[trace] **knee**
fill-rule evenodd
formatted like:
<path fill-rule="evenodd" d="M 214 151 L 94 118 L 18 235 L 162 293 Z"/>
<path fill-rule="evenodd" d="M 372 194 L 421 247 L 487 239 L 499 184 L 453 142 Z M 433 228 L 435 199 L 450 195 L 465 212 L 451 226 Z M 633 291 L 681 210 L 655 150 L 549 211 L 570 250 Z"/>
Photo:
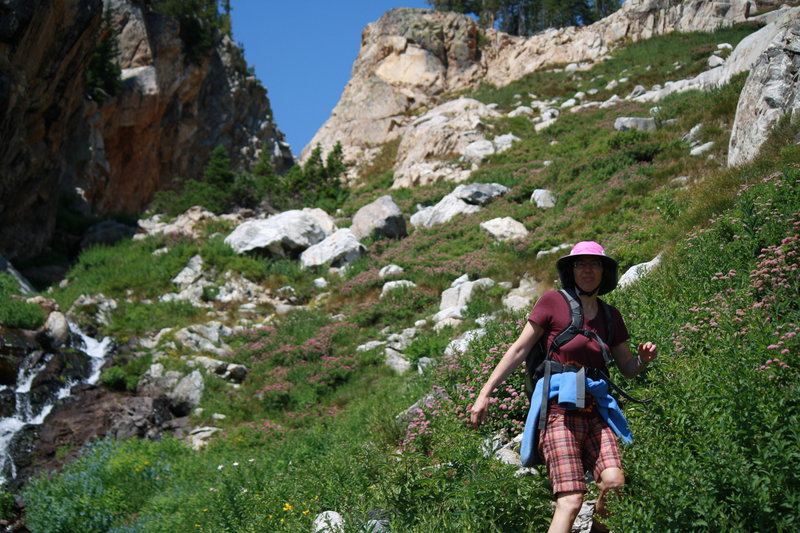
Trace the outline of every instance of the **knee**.
<path fill-rule="evenodd" d="M 609 468 L 602 472 L 600 482 L 598 485 L 602 491 L 619 490 L 625 483 L 625 479 L 623 471 L 618 468 Z"/>
<path fill-rule="evenodd" d="M 556 500 L 556 509 L 562 512 L 565 512 L 574 515 L 578 514 L 582 506 L 584 496 L 584 492 L 572 492 L 570 493 L 560 493 Z"/>

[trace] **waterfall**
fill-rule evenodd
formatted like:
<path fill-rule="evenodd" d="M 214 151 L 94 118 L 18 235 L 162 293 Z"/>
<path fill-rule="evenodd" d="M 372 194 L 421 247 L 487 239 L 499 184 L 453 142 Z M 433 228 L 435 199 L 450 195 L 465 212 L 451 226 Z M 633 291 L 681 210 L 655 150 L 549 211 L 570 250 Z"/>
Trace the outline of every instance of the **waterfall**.
<path fill-rule="evenodd" d="M 28 354 L 19 366 L 14 392 L 15 400 L 15 413 L 9 418 L 0 418 L 0 486 L 6 481 L 5 476 L 16 477 L 16 467 L 8 449 L 15 436 L 27 426 L 42 424 L 58 400 L 68 397 L 73 387 L 79 384 L 94 384 L 98 381 L 103 364 L 111 351 L 112 338 L 106 337 L 99 341 L 85 334 L 74 324 L 69 322 L 70 331 L 81 340 L 80 346 L 75 346 L 90 358 L 91 368 L 89 375 L 83 379 L 68 381 L 43 405 L 35 411 L 30 398 L 32 385 L 37 377 L 47 366 L 54 354 L 48 352 L 42 356 L 41 352 L 35 351 Z M 0 391 L 9 389 L 12 387 L 2 386 Z"/>

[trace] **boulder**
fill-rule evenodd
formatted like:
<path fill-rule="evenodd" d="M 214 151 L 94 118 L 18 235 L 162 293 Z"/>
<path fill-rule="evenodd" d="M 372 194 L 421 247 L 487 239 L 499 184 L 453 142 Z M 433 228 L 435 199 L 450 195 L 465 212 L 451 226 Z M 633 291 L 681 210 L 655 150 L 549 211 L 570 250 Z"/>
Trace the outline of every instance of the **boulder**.
<path fill-rule="evenodd" d="M 211 212 L 206 210 L 199 206 L 194 206 L 178 216 L 169 223 L 161 221 L 166 217 L 160 214 L 156 214 L 149 218 L 141 218 L 137 223 L 139 231 L 134 237 L 134 240 L 139 240 L 153 235 L 173 233 L 187 235 L 193 237 L 199 237 L 200 228 L 207 223 L 223 217 L 218 217 Z"/>
<path fill-rule="evenodd" d="M 235 383 L 239 383 L 243 382 L 249 372 L 246 367 L 242 365 L 227 362 L 204 356 L 198 356 L 189 360 L 189 364 L 198 364 L 202 366 L 208 371 L 217 375 L 223 379 Z"/>
<path fill-rule="evenodd" d="M 303 268 L 310 268 L 327 265 L 334 267 L 340 267 L 348 264 L 362 256 L 367 251 L 350 229 L 344 228 L 338 230 L 320 242 L 309 247 L 300 255 L 300 261 Z"/>
<path fill-rule="evenodd" d="M 154 363 L 150 367 L 141 377 L 137 385 L 137 395 L 156 398 L 166 396 L 169 392 L 173 390 L 184 374 L 178 371 L 169 371 L 165 372 L 162 364 L 158 363 Z"/>
<path fill-rule="evenodd" d="M 506 193 L 510 190 L 502 185 L 494 183 L 473 183 L 475 184 L 460 185 L 455 188 L 451 194 L 455 197 L 463 200 L 468 203 L 482 206 L 487 204 L 493 199 Z"/>
<path fill-rule="evenodd" d="M 483 289 L 493 287 L 496 283 L 490 278 L 481 278 L 475 281 L 469 281 L 467 274 L 453 282 L 450 288 L 443 291 L 440 302 L 440 311 L 444 311 L 452 308 L 461 308 L 467 305 L 471 300 L 474 292 L 477 287 Z M 445 318 L 437 316 L 439 320 Z"/>
<path fill-rule="evenodd" d="M 378 237 L 401 238 L 407 235 L 405 219 L 402 212 L 390 196 L 386 195 L 359 209 L 353 217 L 350 229 L 357 239 L 361 240 L 367 237 Z"/>
<path fill-rule="evenodd" d="M 132 237 L 136 231 L 134 227 L 123 224 L 114 220 L 105 220 L 97 224 L 90 226 L 83 235 L 80 245 L 81 249 L 86 249 L 94 245 L 102 244 L 103 245 L 111 245 L 123 239 Z"/>
<path fill-rule="evenodd" d="M 330 227 L 326 227 L 325 221 L 320 219 L 318 214 L 304 210 L 291 210 L 263 219 L 246 221 L 235 228 L 233 232 L 225 238 L 224 242 L 232 247 L 236 253 L 240 254 L 253 251 L 263 251 L 278 257 L 299 255 L 300 252 L 321 241 L 330 234 Z"/>
<path fill-rule="evenodd" d="M 709 142 L 696 146 L 690 150 L 690 155 L 694 156 L 698 156 L 703 155 L 707 153 L 715 146 L 715 142 L 709 140 Z"/>
<path fill-rule="evenodd" d="M 536 207 L 545 209 L 555 207 L 557 199 L 555 195 L 552 191 L 545 189 L 535 189 L 531 195 L 530 202 L 535 203 Z"/>
<path fill-rule="evenodd" d="M 70 333 L 68 322 L 64 314 L 59 311 L 52 311 L 47 317 L 42 332 L 42 344 L 49 348 L 58 348 L 65 345 L 68 342 Z"/>
<path fill-rule="evenodd" d="M 486 334 L 486 330 L 482 328 L 478 329 L 465 332 L 457 338 L 450 342 L 444 351 L 444 355 L 450 357 L 455 355 L 462 354 L 468 349 L 469 345 L 472 341 L 482 337 Z"/>
<path fill-rule="evenodd" d="M 511 148 L 512 144 L 521 140 L 520 138 L 510 133 L 501 135 L 494 138 L 493 142 L 495 149 L 496 153 L 501 153 L 506 151 Z"/>
<path fill-rule="evenodd" d="M 270 303 L 271 299 L 263 287 L 253 282 L 230 271 L 224 274 L 225 283 L 217 289 L 215 300 L 219 302 L 236 302 L 243 301 L 253 303 Z"/>
<path fill-rule="evenodd" d="M 402 354 L 391 348 L 385 348 L 385 363 L 397 373 L 400 374 L 404 374 L 411 369 L 411 364 L 408 360 L 404 358 Z"/>
<path fill-rule="evenodd" d="M 494 198 L 507 192 L 508 188 L 499 184 L 477 183 L 479 184 L 461 185 L 457 186 L 452 192 L 444 197 L 435 205 L 422 208 L 418 212 L 411 216 L 410 223 L 416 227 L 430 228 L 434 225 L 447 222 L 459 215 L 475 213 L 484 205 Z"/>
<path fill-rule="evenodd" d="M 725 64 L 725 59 L 713 53 L 707 60 L 707 64 L 709 69 L 713 69 L 721 66 Z"/>
<path fill-rule="evenodd" d="M 174 339 L 186 349 L 194 353 L 211 353 L 218 356 L 222 356 L 230 351 L 230 347 L 225 343 L 223 339 L 231 335 L 232 330 L 226 326 L 218 322 L 213 321 L 206 324 L 197 324 L 180 329 L 174 333 Z"/>
<path fill-rule="evenodd" d="M 78 325 L 83 331 L 91 336 L 96 336 L 99 327 L 110 325 L 112 318 L 112 314 L 116 311 L 118 304 L 116 300 L 106 297 L 101 293 L 94 295 L 81 295 L 75 300 L 67 313 L 67 317 Z"/>
<path fill-rule="evenodd" d="M 699 123 L 692 127 L 688 133 L 683 136 L 681 140 L 686 143 L 693 147 L 697 146 L 700 142 L 698 138 L 699 133 L 704 123 Z"/>
<path fill-rule="evenodd" d="M 487 232 L 493 238 L 498 241 L 504 242 L 514 240 L 524 239 L 529 233 L 522 223 L 510 217 L 502 217 L 486 221 L 480 224 L 480 228 Z"/>
<path fill-rule="evenodd" d="M 736 166 L 751 161 L 758 153 L 773 127 L 783 116 L 789 115 L 796 119 L 800 101 L 800 17 L 796 17 L 782 26 L 779 32 L 759 58 L 753 67 L 743 89 L 738 103 L 728 149 L 728 166 Z"/>
<path fill-rule="evenodd" d="M 391 281 L 384 284 L 380 296 L 381 298 L 385 297 L 389 292 L 400 289 L 413 288 L 417 286 L 414 282 L 407 280 L 397 280 L 395 281 Z"/>
<path fill-rule="evenodd" d="M 334 511 L 325 511 L 315 517 L 312 525 L 314 533 L 344 533 L 345 529 L 344 525 L 344 521 L 341 515 Z"/>
<path fill-rule="evenodd" d="M 662 255 L 658 254 L 654 259 L 648 262 L 638 264 L 633 266 L 624 273 L 620 278 L 618 282 L 618 287 L 624 287 L 634 283 L 643 277 L 661 263 Z"/>
<path fill-rule="evenodd" d="M 535 114 L 532 108 L 528 106 L 518 106 L 507 115 L 511 118 L 519 116 L 529 116 Z"/>
<path fill-rule="evenodd" d="M 171 392 L 167 394 L 170 404 L 170 410 L 177 416 L 185 416 L 191 413 L 191 411 L 199 405 L 204 391 L 204 381 L 202 375 L 199 371 L 195 370 L 190 374 L 182 378 Z"/>
<path fill-rule="evenodd" d="M 379 278 L 383 279 L 389 276 L 399 275 L 405 272 L 403 268 L 399 266 L 394 264 L 390 264 L 381 268 L 379 272 Z"/>
<path fill-rule="evenodd" d="M 429 228 L 435 225 L 447 222 L 460 215 L 476 213 L 482 208 L 478 205 L 470 204 L 461 199 L 457 198 L 451 194 L 448 194 L 434 206 L 424 207 L 410 217 L 410 222 L 414 227 Z"/>
<path fill-rule="evenodd" d="M 656 119 L 652 117 L 648 118 L 630 117 L 618 117 L 615 121 L 614 126 L 615 130 L 620 131 L 636 130 L 644 132 L 654 132 L 657 128 L 657 123 Z"/>
<path fill-rule="evenodd" d="M 518 287 L 511 290 L 503 297 L 502 302 L 505 308 L 513 312 L 519 312 L 531 309 L 534 302 L 543 292 L 541 284 L 535 279 L 527 275 L 521 278 Z"/>
<path fill-rule="evenodd" d="M 172 282 L 182 289 L 186 288 L 192 284 L 202 276 L 203 270 L 203 259 L 199 254 L 192 257 L 189 261 L 186 267 L 173 278 Z"/>
<path fill-rule="evenodd" d="M 462 152 L 461 160 L 477 165 L 484 161 L 496 151 L 494 143 L 485 139 L 474 141 L 465 147 Z"/>

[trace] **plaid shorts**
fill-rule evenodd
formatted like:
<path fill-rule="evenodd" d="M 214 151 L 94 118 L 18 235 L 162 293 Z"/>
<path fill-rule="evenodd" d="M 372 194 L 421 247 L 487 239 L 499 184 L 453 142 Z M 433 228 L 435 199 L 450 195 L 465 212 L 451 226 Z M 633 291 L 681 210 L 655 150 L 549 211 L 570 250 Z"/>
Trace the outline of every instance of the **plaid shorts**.
<path fill-rule="evenodd" d="M 564 413 L 549 413 L 544 435 L 540 435 L 540 451 L 545 460 L 551 481 L 554 495 L 560 492 L 586 491 L 586 471 L 592 471 L 595 480 L 599 480 L 601 472 L 610 467 L 622 468 L 618 443 L 614 432 L 597 413 L 585 413 L 568 411 Z"/>

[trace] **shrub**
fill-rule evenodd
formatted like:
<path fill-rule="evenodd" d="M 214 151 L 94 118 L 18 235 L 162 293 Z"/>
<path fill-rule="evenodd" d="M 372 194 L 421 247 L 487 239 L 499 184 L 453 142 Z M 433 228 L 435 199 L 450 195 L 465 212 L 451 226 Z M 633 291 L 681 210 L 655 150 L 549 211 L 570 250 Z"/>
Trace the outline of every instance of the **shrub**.
<path fill-rule="evenodd" d="M 186 48 L 187 58 L 192 61 L 199 61 L 202 56 L 208 53 L 215 44 L 217 33 L 225 30 L 226 19 L 219 13 L 216 0 L 156 0 L 152 8 L 155 12 L 178 20 L 180 24 L 180 30 L 181 38 Z"/>
<path fill-rule="evenodd" d="M 119 49 L 116 31 L 111 22 L 112 10 L 107 8 L 104 12 L 98 36 L 94 44 L 92 54 L 86 76 L 86 86 L 89 98 L 102 103 L 108 96 L 116 96 L 121 88 L 121 67 L 116 63 L 119 55 Z"/>
<path fill-rule="evenodd" d="M 0 520 L 11 520 L 14 509 L 15 503 L 15 499 L 13 495 L 5 491 L 4 487 L 0 487 Z"/>
<path fill-rule="evenodd" d="M 0 272 L 0 324 L 13 328 L 32 330 L 38 329 L 44 322 L 46 317 L 43 309 L 38 305 L 33 303 L 29 303 L 23 300 L 11 298 L 20 294 L 19 285 L 16 279 L 8 273 Z"/>
<path fill-rule="evenodd" d="M 153 359 L 150 355 L 145 355 L 132 360 L 121 366 L 112 366 L 103 371 L 100 377 L 100 381 L 110 388 L 120 391 L 124 391 L 135 392 L 140 378 L 148 369 Z"/>
<path fill-rule="evenodd" d="M 26 524 L 33 532 L 64 532 L 69 531 L 104 532 L 135 519 L 137 512 L 153 497 L 174 481 L 172 463 L 188 453 L 188 449 L 177 440 L 167 439 L 161 443 L 134 439 L 123 442 L 107 440 L 97 441 L 86 446 L 84 455 L 68 466 L 63 474 L 46 476 L 31 481 L 24 489 L 23 496 L 26 502 Z"/>

